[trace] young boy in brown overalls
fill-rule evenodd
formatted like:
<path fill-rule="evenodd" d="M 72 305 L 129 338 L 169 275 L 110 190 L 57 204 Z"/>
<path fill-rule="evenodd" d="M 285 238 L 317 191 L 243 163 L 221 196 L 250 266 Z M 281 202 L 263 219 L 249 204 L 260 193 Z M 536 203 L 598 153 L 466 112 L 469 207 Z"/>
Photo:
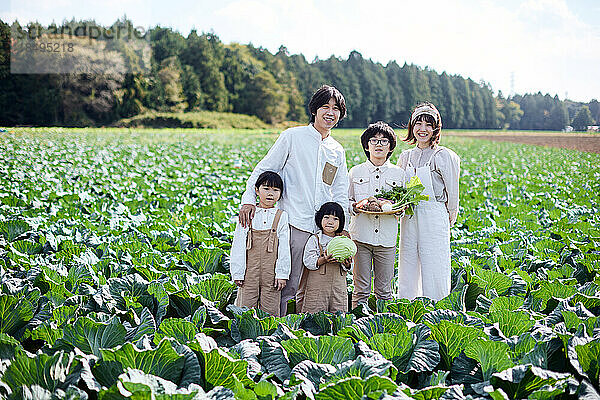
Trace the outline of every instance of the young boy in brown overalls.
<path fill-rule="evenodd" d="M 298 310 L 303 313 L 315 313 L 321 311 L 335 312 L 339 311 L 348 312 L 348 298 L 346 276 L 347 272 L 351 267 L 351 257 L 343 263 L 338 262 L 330 255 L 326 255 L 326 247 L 333 237 L 338 236 L 343 230 L 345 222 L 344 212 L 341 206 L 334 202 L 327 202 L 321 206 L 315 217 L 315 222 L 319 229 L 317 233 L 310 237 L 305 247 L 303 256 L 304 266 L 302 273 L 299 290 L 303 291 L 304 295 L 302 301 L 298 303 Z"/>
<path fill-rule="evenodd" d="M 230 256 L 230 272 L 235 283 L 239 288 L 235 305 L 253 308 L 258 308 L 274 316 L 280 316 L 280 309 L 281 291 L 286 285 L 290 272 L 289 226 L 287 213 L 274 207 L 280 197 L 283 190 L 283 183 L 281 178 L 276 172 L 266 171 L 261 174 L 257 180 L 255 186 L 258 202 L 255 215 L 250 228 L 243 228 L 238 221 L 235 231 Z"/>

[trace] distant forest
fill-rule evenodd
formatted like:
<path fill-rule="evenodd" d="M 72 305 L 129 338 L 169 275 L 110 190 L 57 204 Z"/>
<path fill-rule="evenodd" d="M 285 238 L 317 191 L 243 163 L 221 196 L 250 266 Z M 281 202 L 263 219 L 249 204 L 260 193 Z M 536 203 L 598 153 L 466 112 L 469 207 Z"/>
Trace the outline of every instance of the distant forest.
<path fill-rule="evenodd" d="M 331 84 L 339 88 L 347 100 L 348 116 L 339 126 L 361 128 L 374 121 L 382 120 L 397 126 L 405 124 L 414 105 L 422 101 L 431 101 L 441 110 L 445 128 L 478 129 L 560 130 L 569 124 L 582 131 L 587 125 L 600 124 L 600 103 L 596 100 L 581 104 L 542 93 L 508 96 L 499 93 L 495 96 L 489 84 L 409 64 L 399 65 L 394 60 L 385 65 L 364 58 L 358 51 L 352 51 L 346 60 L 332 56 L 325 60 L 316 59 L 309 63 L 303 55 L 291 55 L 283 45 L 274 55 L 265 49 L 248 44 L 223 44 L 215 33 L 199 33 L 194 30 L 186 37 L 170 28 L 157 26 L 146 33 L 151 50 L 150 67 L 147 72 L 125 73 L 115 71 L 105 74 L 10 74 L 11 25 L 0 20 L 0 125 L 71 126 L 108 126 L 121 119 L 147 112 L 180 112 L 206 110 L 254 115 L 270 125 L 287 121 L 307 122 L 307 103 L 312 93 L 322 84 Z M 92 26 L 113 30 L 134 26 L 130 20 L 120 19 L 110 27 L 101 27 L 93 21 L 65 21 L 61 27 Z M 21 32 L 37 29 L 43 32 L 51 32 L 61 28 L 54 25 L 46 27 L 31 23 L 23 28 L 16 22 L 11 26 Z"/>

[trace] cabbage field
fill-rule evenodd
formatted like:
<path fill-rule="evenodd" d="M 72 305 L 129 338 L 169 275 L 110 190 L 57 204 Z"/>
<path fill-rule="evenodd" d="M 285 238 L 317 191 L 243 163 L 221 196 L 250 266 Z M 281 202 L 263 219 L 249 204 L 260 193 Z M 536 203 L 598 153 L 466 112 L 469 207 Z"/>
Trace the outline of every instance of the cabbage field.
<path fill-rule="evenodd" d="M 241 193 L 251 166 L 261 159 L 276 138 L 275 132 L 83 129 L 35 129 L 0 133 L 0 398 L 15 399 L 341 399 L 541 399 L 600 398 L 600 155 L 447 136 L 441 141 L 462 157 L 460 216 L 452 231 L 452 293 L 435 304 L 429 299 L 374 301 L 347 314 L 293 314 L 280 318 L 233 306 L 235 287 L 228 273 L 228 255 Z M 365 160 L 356 131 L 338 131 L 333 134 L 347 149 L 348 168 Z"/>

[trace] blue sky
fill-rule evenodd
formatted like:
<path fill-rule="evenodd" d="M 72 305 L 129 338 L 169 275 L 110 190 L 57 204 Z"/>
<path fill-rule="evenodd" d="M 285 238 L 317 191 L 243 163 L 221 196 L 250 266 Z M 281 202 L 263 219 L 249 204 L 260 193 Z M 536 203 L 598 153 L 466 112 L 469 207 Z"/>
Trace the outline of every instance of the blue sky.
<path fill-rule="evenodd" d="M 214 31 L 224 43 L 252 43 L 274 52 L 283 44 L 292 53 L 303 53 L 308 61 L 333 55 L 346 58 L 351 50 L 357 50 L 365 57 L 384 64 L 393 59 L 401 65 L 406 62 L 432 69 L 488 82 L 495 91 L 510 92 L 513 73 L 515 93 L 540 92 L 580 101 L 600 99 L 600 0 L 507 0 L 503 1 L 447 0 L 412 1 L 306 0 L 244 0 L 204 1 L 105 0 L 101 2 L 64 0 L 0 0 L 0 20 L 11 22 L 17 19 L 22 23 L 36 20 L 44 24 L 70 19 L 93 19 L 106 25 L 125 15 L 137 25 L 148 27 L 159 25 L 172 27 L 186 36 L 193 27 L 199 31 Z"/>

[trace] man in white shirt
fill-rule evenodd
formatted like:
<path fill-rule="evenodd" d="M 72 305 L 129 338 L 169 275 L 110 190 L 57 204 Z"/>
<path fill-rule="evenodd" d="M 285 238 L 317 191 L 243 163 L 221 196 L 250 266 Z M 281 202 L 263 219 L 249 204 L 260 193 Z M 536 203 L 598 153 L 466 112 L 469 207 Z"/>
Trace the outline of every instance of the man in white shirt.
<path fill-rule="evenodd" d="M 239 218 L 241 226 L 249 227 L 256 211 L 254 186 L 256 179 L 262 172 L 269 170 L 279 173 L 282 177 L 285 188 L 278 206 L 288 213 L 290 230 L 291 272 L 287 285 L 282 291 L 281 306 L 281 317 L 287 314 L 287 302 L 295 297 L 303 264 L 302 256 L 305 245 L 311 234 L 316 231 L 314 216 L 321 205 L 329 201 L 336 201 L 347 212 L 349 203 L 348 198 L 349 181 L 344 149 L 331 135 L 331 130 L 346 114 L 345 98 L 335 87 L 324 85 L 314 93 L 309 103 L 309 109 L 311 117 L 309 125 L 291 128 L 283 131 L 268 153 L 257 165 L 248 180 L 246 190 L 243 195 Z"/>

